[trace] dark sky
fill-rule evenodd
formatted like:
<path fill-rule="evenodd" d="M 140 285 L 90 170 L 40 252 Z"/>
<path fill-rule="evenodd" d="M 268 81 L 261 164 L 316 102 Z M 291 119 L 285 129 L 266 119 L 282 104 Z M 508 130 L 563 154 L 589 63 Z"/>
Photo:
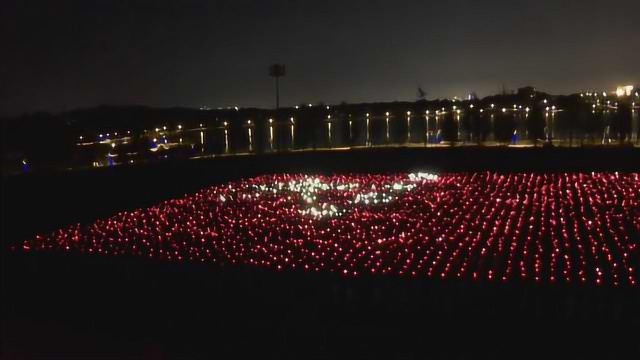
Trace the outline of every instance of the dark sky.
<path fill-rule="evenodd" d="M 640 0 L 549 0 L 363 1 L 335 0 L 313 1 L 244 0 L 214 1 L 95 1 L 50 1 L 0 0 L 0 115 L 16 115 L 26 111 L 45 110 L 56 112 L 101 104 L 141 104 L 153 106 L 252 106 L 269 107 L 273 105 L 273 82 L 267 75 L 267 66 L 275 61 L 287 64 L 287 75 L 282 82 L 283 105 L 322 101 L 327 103 L 416 100 L 416 88 L 421 85 L 428 93 L 428 98 L 464 96 L 473 90 L 482 96 L 497 92 L 503 83 L 509 88 L 531 84 L 551 93 L 568 93 L 594 88 L 613 89 L 617 84 L 640 83 Z"/>

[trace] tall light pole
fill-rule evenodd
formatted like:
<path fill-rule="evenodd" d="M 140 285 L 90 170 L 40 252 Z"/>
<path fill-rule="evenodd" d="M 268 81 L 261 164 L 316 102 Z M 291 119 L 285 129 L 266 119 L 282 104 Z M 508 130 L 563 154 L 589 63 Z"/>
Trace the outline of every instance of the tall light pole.
<path fill-rule="evenodd" d="M 285 76 L 286 71 L 285 66 L 284 64 L 274 64 L 269 67 L 269 76 L 273 77 L 275 78 L 275 82 L 276 98 L 275 96 L 276 104 L 276 111 L 279 107 L 279 78 Z"/>

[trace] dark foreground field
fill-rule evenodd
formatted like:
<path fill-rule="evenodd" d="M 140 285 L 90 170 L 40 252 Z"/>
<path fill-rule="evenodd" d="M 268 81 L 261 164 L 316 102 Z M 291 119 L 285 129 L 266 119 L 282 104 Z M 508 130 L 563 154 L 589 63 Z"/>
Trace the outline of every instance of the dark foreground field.
<path fill-rule="evenodd" d="M 424 170 L 437 171 L 640 171 L 640 154 L 634 149 L 402 149 L 229 158 L 90 171 L 4 179 L 3 190 L 3 233 L 2 358 L 20 358 L 40 356 L 44 358 L 93 357 L 100 354 L 115 358 L 126 356 L 150 358 L 223 355 L 286 356 L 296 358 L 318 355 L 329 357 L 334 354 L 384 356 L 442 355 L 506 357 L 529 355 L 535 358 L 553 354 L 564 357 L 637 358 L 640 354 L 640 290 L 636 287 L 601 287 L 574 285 L 498 284 L 419 280 L 394 277 L 345 278 L 329 274 L 280 273 L 244 268 L 218 268 L 205 265 L 156 263 L 134 258 L 106 258 L 60 254 L 24 254 L 8 250 L 20 240 L 74 222 L 84 222 L 193 191 L 207 185 L 247 176 L 277 172 L 378 172 Z"/>

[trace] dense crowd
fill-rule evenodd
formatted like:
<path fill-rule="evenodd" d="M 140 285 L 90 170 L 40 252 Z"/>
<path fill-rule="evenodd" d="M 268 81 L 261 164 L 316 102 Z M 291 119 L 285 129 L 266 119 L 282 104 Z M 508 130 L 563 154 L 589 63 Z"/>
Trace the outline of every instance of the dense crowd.
<path fill-rule="evenodd" d="M 64 251 L 115 256 L 132 255 L 167 261 L 186 261 L 261 267 L 277 270 L 292 269 L 341 273 L 345 276 L 374 275 L 393 275 L 440 278 L 457 278 L 487 281 L 519 281 L 636 285 L 640 259 L 638 248 L 640 241 L 640 175 L 616 173 L 504 174 L 487 172 L 483 173 L 359 175 L 312 176 L 304 175 L 270 175 L 214 186 L 183 198 L 166 201 L 153 207 L 120 213 L 110 218 L 87 225 L 78 224 L 22 243 L 25 251 Z"/>

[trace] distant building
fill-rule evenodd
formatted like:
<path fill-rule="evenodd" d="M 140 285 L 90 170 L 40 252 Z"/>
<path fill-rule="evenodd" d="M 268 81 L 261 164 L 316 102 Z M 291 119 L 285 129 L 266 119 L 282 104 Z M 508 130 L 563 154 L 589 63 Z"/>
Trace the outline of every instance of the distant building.
<path fill-rule="evenodd" d="M 628 86 L 618 86 L 616 90 L 616 95 L 621 97 L 624 96 L 628 96 L 635 95 L 634 93 L 639 90 L 637 86 L 630 85 L 626 85 Z"/>

